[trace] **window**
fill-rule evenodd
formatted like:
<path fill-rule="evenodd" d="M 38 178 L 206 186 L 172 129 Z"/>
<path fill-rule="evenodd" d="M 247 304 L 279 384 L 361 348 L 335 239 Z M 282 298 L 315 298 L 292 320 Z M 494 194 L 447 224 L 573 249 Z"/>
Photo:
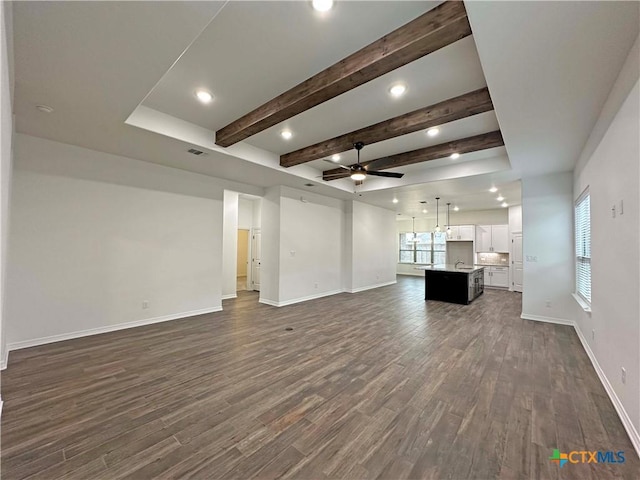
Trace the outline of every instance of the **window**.
<path fill-rule="evenodd" d="M 399 263 L 437 264 L 446 262 L 446 233 L 416 232 L 416 241 L 414 241 L 413 233 L 400 233 Z"/>
<path fill-rule="evenodd" d="M 576 203 L 575 208 L 575 243 L 576 265 L 576 293 L 590 305 L 591 301 L 591 253 L 590 248 L 591 244 L 590 227 L 590 197 L 588 189 L 581 194 Z"/>

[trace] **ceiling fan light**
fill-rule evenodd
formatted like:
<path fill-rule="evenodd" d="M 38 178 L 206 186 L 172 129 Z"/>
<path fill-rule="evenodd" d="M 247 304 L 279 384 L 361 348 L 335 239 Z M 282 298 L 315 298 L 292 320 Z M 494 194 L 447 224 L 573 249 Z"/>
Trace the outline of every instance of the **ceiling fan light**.
<path fill-rule="evenodd" d="M 450 158 L 454 160 L 459 158 L 460 156 L 460 154 L 456 152 L 456 153 L 451 154 L 450 157 Z"/>
<path fill-rule="evenodd" d="M 427 130 L 427 135 L 431 137 L 434 137 L 438 135 L 440 130 L 439 129 L 438 127 L 434 127 Z"/>
<path fill-rule="evenodd" d="M 366 178 L 366 174 L 359 172 L 355 172 L 350 175 L 351 179 L 355 181 L 362 181 Z"/>

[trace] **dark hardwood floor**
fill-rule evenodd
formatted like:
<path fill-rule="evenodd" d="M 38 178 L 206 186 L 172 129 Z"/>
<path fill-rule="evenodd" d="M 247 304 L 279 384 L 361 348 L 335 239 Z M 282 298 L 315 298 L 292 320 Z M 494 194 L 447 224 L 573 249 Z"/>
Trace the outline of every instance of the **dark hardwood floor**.
<path fill-rule="evenodd" d="M 574 479 L 640 478 L 640 462 L 572 327 L 520 320 L 521 298 L 517 293 L 489 290 L 469 306 L 423 301 L 423 278 L 399 277 L 399 284 L 356 294 L 342 294 L 281 308 L 260 305 L 254 292 L 239 292 L 238 299 L 224 302 L 224 312 L 105 334 L 12 352 L 2 379 L 2 479 L 230 478 L 366 479 L 438 478 Z M 625 451 L 625 464 L 568 464 L 561 468 L 549 460 L 555 447 L 564 453 L 573 450 Z"/>

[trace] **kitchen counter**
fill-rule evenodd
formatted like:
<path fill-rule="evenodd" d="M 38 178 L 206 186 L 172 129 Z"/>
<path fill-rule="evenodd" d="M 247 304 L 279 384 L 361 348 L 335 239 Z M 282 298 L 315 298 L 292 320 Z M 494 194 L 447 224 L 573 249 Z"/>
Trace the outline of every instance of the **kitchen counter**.
<path fill-rule="evenodd" d="M 438 271 L 456 273 L 473 273 L 484 269 L 486 267 L 479 265 L 460 265 L 457 267 L 453 264 L 440 264 L 436 265 L 416 267 L 417 270 Z"/>

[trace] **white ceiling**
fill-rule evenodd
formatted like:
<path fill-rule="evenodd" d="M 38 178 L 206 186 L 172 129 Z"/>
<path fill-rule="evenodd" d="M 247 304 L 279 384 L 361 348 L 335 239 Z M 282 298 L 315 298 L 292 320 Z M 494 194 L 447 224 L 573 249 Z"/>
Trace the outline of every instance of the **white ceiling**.
<path fill-rule="evenodd" d="M 520 203 L 520 177 L 571 170 L 632 44 L 638 34 L 639 2 L 466 2 L 473 35 L 325 103 L 225 150 L 213 143 L 215 130 L 424 12 L 440 2 L 337 2 L 334 10 L 323 16 L 312 10 L 308 1 L 292 2 L 14 2 L 15 109 L 18 132 L 263 187 L 280 184 L 300 188 L 311 180 L 315 192 L 339 198 L 352 198 L 354 189 L 350 179 L 324 183 L 318 176 L 332 165 L 319 161 L 287 169 L 278 166 L 278 155 L 488 85 L 496 110 L 444 125 L 435 140 L 420 132 L 366 146 L 361 157 L 365 160 L 491 131 L 501 126 L 506 146 L 464 155 L 457 160 L 443 159 L 396 169 L 406 174 L 402 180 L 370 178 L 356 191 L 359 200 L 410 214 L 421 199 L 440 195 L 466 209 L 497 208 L 495 196 L 486 190 L 495 183 L 511 204 Z M 400 79 L 410 87 L 401 100 L 388 97 L 387 86 Z M 210 105 L 201 105 L 194 97 L 195 88 L 207 88 L 217 97 Z M 192 145 L 207 151 L 207 156 L 195 157 L 185 152 Z M 56 110 L 47 116 L 34 108 L 43 102 Z M 285 126 L 295 133 L 287 143 L 278 134 Z M 340 163 L 354 163 L 354 151 L 345 153 Z"/>

